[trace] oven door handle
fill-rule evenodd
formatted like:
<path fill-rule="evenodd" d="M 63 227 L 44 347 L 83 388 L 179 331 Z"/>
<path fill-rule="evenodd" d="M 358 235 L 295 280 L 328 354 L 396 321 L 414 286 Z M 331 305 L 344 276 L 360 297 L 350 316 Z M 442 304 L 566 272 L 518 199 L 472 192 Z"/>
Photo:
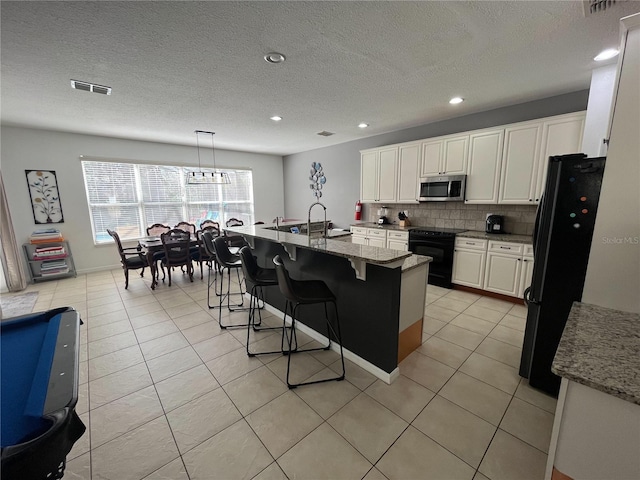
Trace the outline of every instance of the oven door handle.
<path fill-rule="evenodd" d="M 449 181 L 448 183 L 447 192 L 447 197 L 450 198 L 451 198 L 452 194 L 452 187 L 453 181 Z"/>

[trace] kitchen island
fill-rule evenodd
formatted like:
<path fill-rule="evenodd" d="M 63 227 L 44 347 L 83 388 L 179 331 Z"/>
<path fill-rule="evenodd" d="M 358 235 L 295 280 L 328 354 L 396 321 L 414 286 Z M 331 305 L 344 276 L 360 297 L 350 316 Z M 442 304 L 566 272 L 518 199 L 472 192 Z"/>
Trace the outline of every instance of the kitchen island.
<path fill-rule="evenodd" d="M 243 236 L 252 249 L 260 265 L 273 269 L 273 257 L 280 254 L 292 278 L 299 280 L 317 279 L 324 281 L 336 296 L 345 356 L 387 383 L 391 383 L 398 374 L 398 363 L 421 344 L 428 269 L 431 258 L 413 255 L 409 252 L 359 245 L 341 241 L 284 232 L 262 226 L 228 227 L 227 232 Z M 301 311 L 300 330 L 323 342 L 324 322 L 324 309 L 320 306 L 308 306 Z M 285 300 L 277 287 L 264 288 L 265 300 L 269 309 L 284 312 Z"/>
<path fill-rule="evenodd" d="M 552 365 L 552 371 L 562 377 L 560 392 L 557 404 L 545 478 L 554 480 L 581 479 L 635 479 L 640 478 L 640 384 L 640 315 L 583 303 L 574 302 Z"/>

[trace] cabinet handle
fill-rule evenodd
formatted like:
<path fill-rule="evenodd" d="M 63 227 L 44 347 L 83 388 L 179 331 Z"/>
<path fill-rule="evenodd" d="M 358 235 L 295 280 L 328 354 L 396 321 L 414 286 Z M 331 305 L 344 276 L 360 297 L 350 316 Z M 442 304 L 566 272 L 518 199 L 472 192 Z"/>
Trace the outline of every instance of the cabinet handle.
<path fill-rule="evenodd" d="M 523 259 L 524 262 L 528 262 L 528 260 L 527 259 Z"/>
<path fill-rule="evenodd" d="M 464 242 L 468 245 L 477 245 L 473 242 Z"/>
<path fill-rule="evenodd" d="M 519 259 L 518 257 L 517 261 L 521 261 L 520 257 Z"/>
<path fill-rule="evenodd" d="M 500 246 L 501 249 L 504 249 L 511 250 L 511 247 L 504 246 Z"/>
<path fill-rule="evenodd" d="M 537 198 L 534 200 L 537 202 L 539 202 L 539 199 Z"/>
<path fill-rule="evenodd" d="M 530 198 L 529 201 L 532 202 L 534 200 Z"/>

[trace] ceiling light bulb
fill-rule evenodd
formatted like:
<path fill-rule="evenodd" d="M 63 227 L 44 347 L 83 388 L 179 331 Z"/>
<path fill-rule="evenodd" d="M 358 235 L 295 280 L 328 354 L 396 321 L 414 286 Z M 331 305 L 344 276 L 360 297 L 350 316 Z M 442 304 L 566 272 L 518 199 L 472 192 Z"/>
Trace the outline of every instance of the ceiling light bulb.
<path fill-rule="evenodd" d="M 452 104 L 458 104 L 463 102 L 464 100 L 463 98 L 459 97 L 454 97 L 450 99 L 449 103 Z"/>
<path fill-rule="evenodd" d="M 272 52 L 267 54 L 263 57 L 268 63 L 278 64 L 283 62 L 287 59 L 286 58 L 283 54 L 276 52 Z"/>
<path fill-rule="evenodd" d="M 358 127 L 361 128 L 366 128 L 370 125 L 367 123 L 363 123 L 365 122 L 358 124 Z"/>
<path fill-rule="evenodd" d="M 596 61 L 602 61 L 607 60 L 613 58 L 619 54 L 619 50 L 615 49 L 606 49 L 598 54 L 594 59 Z"/>
<path fill-rule="evenodd" d="M 270 119 L 277 122 L 282 120 L 282 118 L 283 117 L 275 115 L 277 116 L 274 116 L 270 117 Z"/>

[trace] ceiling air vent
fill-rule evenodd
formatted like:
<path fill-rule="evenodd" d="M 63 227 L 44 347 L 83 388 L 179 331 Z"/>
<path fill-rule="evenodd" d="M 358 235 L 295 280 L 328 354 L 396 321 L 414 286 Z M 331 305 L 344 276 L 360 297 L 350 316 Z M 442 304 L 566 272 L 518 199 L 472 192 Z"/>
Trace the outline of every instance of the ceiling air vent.
<path fill-rule="evenodd" d="M 628 0 L 583 0 L 583 7 L 584 17 L 588 16 L 602 12 L 613 7 L 618 3 L 626 2 Z"/>
<path fill-rule="evenodd" d="M 334 135 L 334 133 L 332 132 L 324 131 L 320 131 L 322 132 L 318 132 L 317 135 L 328 137 L 329 136 Z"/>
<path fill-rule="evenodd" d="M 86 82 L 74 80 L 71 80 L 71 87 L 75 89 L 106 95 L 111 95 L 112 88 L 107 86 L 103 86 Z"/>

